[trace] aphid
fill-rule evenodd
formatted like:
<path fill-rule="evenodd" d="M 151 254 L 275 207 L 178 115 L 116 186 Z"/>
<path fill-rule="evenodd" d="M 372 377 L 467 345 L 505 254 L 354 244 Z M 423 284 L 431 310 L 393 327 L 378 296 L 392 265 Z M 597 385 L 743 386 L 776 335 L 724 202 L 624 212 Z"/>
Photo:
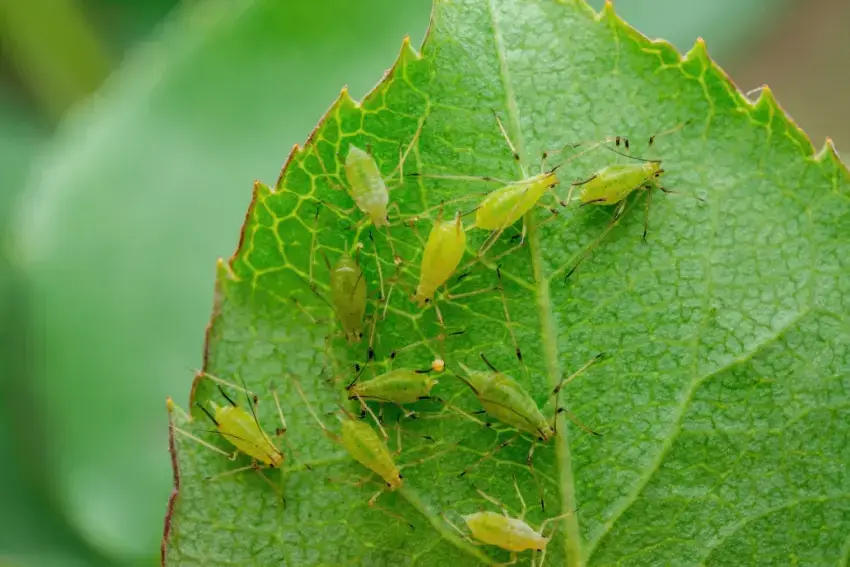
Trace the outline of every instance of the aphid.
<path fill-rule="evenodd" d="M 646 159 L 630 155 L 603 145 L 608 150 L 638 162 L 639 163 L 609 165 L 597 171 L 587 179 L 574 182 L 571 186 L 566 202 L 571 203 L 574 190 L 578 187 L 578 200 L 581 207 L 592 205 L 616 206 L 612 219 L 602 236 L 617 222 L 625 209 L 628 196 L 637 191 L 646 191 L 643 239 L 646 239 L 652 192 L 655 187 L 665 193 L 679 193 L 663 186 L 660 180 L 665 171 L 661 166 L 661 159 Z M 565 276 L 565 281 L 579 265 L 601 241 L 601 236 L 585 251 L 579 260 Z M 652 146 L 656 137 L 683 128 L 687 123 L 683 124 L 655 136 L 650 137 L 648 146 Z M 618 136 L 614 140 L 618 148 L 622 142 L 628 150 L 629 140 Z M 705 201 L 701 197 L 690 195 L 703 203 Z"/>
<path fill-rule="evenodd" d="M 528 509 L 514 477 L 514 486 L 522 506 L 521 514 L 515 518 L 510 516 L 504 504 L 480 490 L 476 490 L 482 497 L 501 508 L 502 513 L 482 511 L 462 516 L 474 539 L 484 544 L 496 546 L 511 552 L 511 561 L 501 565 L 509 565 L 518 562 L 517 553 L 532 550 L 533 554 L 531 564 L 543 567 L 545 560 L 546 548 L 554 530 L 548 536 L 544 536 L 544 530 L 549 523 L 569 517 L 573 513 L 568 513 L 546 519 L 536 530 L 523 519 Z M 469 539 L 461 530 L 446 518 L 447 523 L 464 537 Z M 535 562 L 537 551 L 543 551 L 539 564 Z"/>
<path fill-rule="evenodd" d="M 371 154 L 351 144 L 344 165 L 347 180 L 349 184 L 348 192 L 359 209 L 369 216 L 373 224 L 377 229 L 389 225 L 388 213 L 389 191 L 378 167 Z"/>
<path fill-rule="evenodd" d="M 353 458 L 367 469 L 381 477 L 386 484 L 386 488 L 379 491 L 370 498 L 369 505 L 373 505 L 379 496 L 386 490 L 393 491 L 403 486 L 403 478 L 388 448 L 386 441 L 379 436 L 371 426 L 364 422 L 359 420 L 344 410 L 345 417 L 341 418 L 342 430 L 341 437 L 331 432 L 320 419 L 311 406 L 298 382 L 293 380 L 294 384 L 310 413 L 328 437 L 342 446 L 349 454 Z"/>
<path fill-rule="evenodd" d="M 435 291 L 449 279 L 456 269 L 465 252 L 466 246 L 466 235 L 464 230 L 460 213 L 457 213 L 453 221 L 443 221 L 438 218 L 431 231 L 424 249 L 420 270 L 420 280 L 413 299 L 421 308 L 433 299 Z"/>
<path fill-rule="evenodd" d="M 236 451 L 230 454 L 204 441 L 190 433 L 175 427 L 178 432 L 212 450 L 233 459 L 241 452 L 252 459 L 251 465 L 231 470 L 206 479 L 216 478 L 252 469 L 259 471 L 259 463 L 269 468 L 282 468 L 284 456 L 261 426 L 257 416 L 258 399 L 256 395 L 250 394 L 246 387 L 240 387 L 204 372 L 203 376 L 217 383 L 218 390 L 228 404 L 222 406 L 210 400 L 209 409 L 197 402 L 197 407 L 203 411 L 213 424 L 220 435 L 235 447 Z M 223 385 L 244 392 L 247 398 L 249 411 L 238 405 L 232 397 L 224 390 Z M 272 392 L 282 425 L 275 433 L 276 437 L 284 435 L 287 429 L 286 423 L 276 391 Z M 264 476 L 262 477 L 279 493 L 279 489 Z"/>
<path fill-rule="evenodd" d="M 399 162 L 395 169 L 385 179 L 392 179 L 397 170 L 399 175 L 398 186 L 388 186 L 371 152 L 350 144 L 345 158 L 344 167 L 347 184 L 346 190 L 358 209 L 368 217 L 376 228 L 389 228 L 390 224 L 388 213 L 390 208 L 394 208 L 399 213 L 397 202 L 390 204 L 390 191 L 401 185 L 404 179 L 403 165 L 409 153 L 416 143 L 424 125 L 425 117 L 419 121 L 415 132 L 405 151 L 399 144 Z M 402 261 L 393 248 L 394 263 L 398 264 Z M 323 163 L 316 150 L 317 157 L 323 171 L 327 174 Z M 388 233 L 387 240 L 392 248 L 392 241 Z M 346 214 L 351 211 L 341 211 Z"/>
<path fill-rule="evenodd" d="M 357 262 L 350 255 L 342 254 L 330 270 L 330 291 L 333 308 L 342 326 L 346 339 L 350 342 L 358 342 L 362 339 L 367 295 L 365 279 Z"/>
<path fill-rule="evenodd" d="M 372 379 L 364 381 L 353 381 L 347 388 L 350 399 L 360 399 L 365 401 L 388 402 L 398 404 L 411 404 L 421 399 L 429 398 L 431 389 L 439 382 L 430 375 L 431 370 L 415 370 L 400 368 L 391 370 Z"/>
<path fill-rule="evenodd" d="M 482 177 L 458 175 L 438 175 L 415 173 L 410 175 L 430 178 L 472 181 L 498 182 L 503 184 L 502 187 L 487 194 L 475 210 L 476 216 L 474 225 L 467 228 L 479 228 L 493 231 L 481 246 L 478 252 L 479 257 L 483 256 L 493 245 L 504 230 L 512 225 L 532 209 L 546 192 L 551 192 L 560 182 L 555 171 L 559 165 L 549 170 L 517 181 L 508 181 L 486 176 Z M 493 111 L 494 117 L 515 161 L 519 163 L 520 157 L 497 114 Z M 524 224 L 521 242 L 517 247 L 524 243 L 526 231 Z M 565 203 L 555 198 L 562 207 Z M 554 208 L 548 209 L 557 214 Z"/>
<path fill-rule="evenodd" d="M 456 376 L 469 387 L 478 399 L 485 413 L 522 433 L 530 434 L 535 441 L 546 442 L 556 435 L 556 418 L 559 413 L 566 412 L 576 424 L 589 433 L 599 435 L 582 424 L 564 408 L 555 406 L 553 421 L 547 420 L 534 400 L 518 382 L 495 368 L 482 353 L 480 357 L 491 370 L 481 371 L 472 370 L 461 364 L 466 376 Z M 588 368 L 603 357 L 603 353 L 593 358 L 572 375 L 563 378 L 550 393 L 557 403 L 557 397 L 562 387 L 580 375 Z M 512 442 L 515 438 L 504 442 L 481 458 L 478 462 L 461 472 L 459 476 L 463 476 L 473 468 Z M 533 441 L 527 457 L 527 464 L 531 466 L 535 445 Z"/>

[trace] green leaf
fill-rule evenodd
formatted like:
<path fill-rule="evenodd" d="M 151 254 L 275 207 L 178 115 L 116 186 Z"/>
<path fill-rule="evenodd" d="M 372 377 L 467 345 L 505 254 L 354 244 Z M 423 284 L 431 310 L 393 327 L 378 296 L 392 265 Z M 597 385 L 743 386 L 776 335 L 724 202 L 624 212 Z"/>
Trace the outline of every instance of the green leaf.
<path fill-rule="evenodd" d="M 343 92 L 303 148 L 293 152 L 273 189 L 258 182 L 236 254 L 219 268 L 217 301 L 207 338 L 206 371 L 234 382 L 240 376 L 259 397 L 259 420 L 268 432 L 280 426 L 269 389 L 279 390 L 288 425 L 285 469 L 264 471 L 266 479 L 285 493 L 286 506 L 261 476 L 249 472 L 203 480 L 249 462 L 244 456 L 234 463 L 176 432 L 172 440 L 177 488 L 167 516 L 164 552 L 170 564 L 469 564 L 508 561 L 507 551 L 469 545 L 444 522 L 481 509 L 499 511 L 476 488 L 504 502 L 514 516 L 521 509 L 511 481 L 515 475 L 529 508 L 526 520 L 536 527 L 546 517 L 576 511 L 558 524 L 548 548 L 548 564 L 831 564 L 850 554 L 850 479 L 841 472 L 848 461 L 850 332 L 847 244 L 850 225 L 850 177 L 829 143 L 819 154 L 766 90 L 755 104 L 740 94 L 699 43 L 683 58 L 666 42 L 650 42 L 615 16 L 609 5 L 597 16 L 582 2 L 439 0 L 420 56 L 406 46 L 386 79 L 358 105 Z M 634 155 L 664 159 L 665 186 L 683 194 L 654 195 L 647 243 L 642 242 L 644 195 L 637 195 L 602 243 L 565 284 L 564 275 L 607 229 L 612 212 L 605 207 L 571 207 L 553 220 L 545 207 L 527 215 L 527 244 L 500 259 L 511 324 L 505 322 L 494 262 L 478 263 L 452 293 L 490 291 L 457 299 L 436 297 L 447 329 L 466 333 L 444 339 L 448 368 L 482 367 L 479 352 L 520 381 L 543 407 L 554 384 L 601 351 L 610 356 L 567 387 L 563 398 L 573 413 L 604 436 L 589 436 L 560 416 L 556 439 L 535 449 L 534 469 L 545 494 L 546 512 L 537 505 L 537 487 L 526 461 L 530 440 L 516 440 L 462 478 L 458 474 L 513 433 L 487 429 L 436 404 L 422 403 L 420 420 L 402 420 L 404 489 L 379 497 L 380 510 L 366 505 L 380 483 L 352 484 L 368 473 L 319 430 L 293 386 L 296 376 L 325 423 L 338 430 L 333 412 L 344 399 L 350 364 L 366 362 L 366 347 L 324 338 L 335 330 L 332 313 L 304 284 L 311 277 L 325 293 L 329 276 L 313 241 L 332 259 L 361 242 L 360 259 L 372 297 L 395 281 L 385 318 L 377 318 L 374 371 L 387 367 L 391 351 L 442 333 L 433 307 L 419 311 L 406 296 L 417 282 L 422 243 L 444 199 L 449 213 L 472 210 L 488 184 L 408 177 L 390 196 L 405 218 L 420 215 L 415 230 L 397 220 L 390 233 L 395 248 L 405 259 L 397 276 L 385 234 L 348 209 L 340 158 L 351 144 L 371 146 L 382 171 L 389 174 L 424 116 L 423 132 L 405 164 L 405 172 L 510 177 L 537 171 L 541 153 L 571 142 L 628 134 Z M 560 168 L 562 199 L 569 183 L 609 164 L 628 160 L 600 148 Z M 231 450 L 194 406 L 191 421 L 181 410 L 172 411 L 172 423 L 227 451 Z M 481 406 L 449 370 L 434 392 L 470 412 Z M 438 340 L 399 353 L 394 366 L 421 368 L 442 351 Z M 199 376 L 193 385 L 192 402 L 224 401 L 211 380 Z M 523 162 L 517 168 L 489 109 L 500 114 Z M 519 222 L 487 254 L 492 258 L 514 246 Z M 469 260 L 487 234 L 469 231 Z M 645 146 L 648 137 L 689 120 L 688 125 Z M 388 407 L 385 427 L 396 437 L 396 412 Z M 513 334 L 522 349 L 524 364 L 514 356 Z M 385 307 L 372 299 L 370 312 L 382 314 Z"/>

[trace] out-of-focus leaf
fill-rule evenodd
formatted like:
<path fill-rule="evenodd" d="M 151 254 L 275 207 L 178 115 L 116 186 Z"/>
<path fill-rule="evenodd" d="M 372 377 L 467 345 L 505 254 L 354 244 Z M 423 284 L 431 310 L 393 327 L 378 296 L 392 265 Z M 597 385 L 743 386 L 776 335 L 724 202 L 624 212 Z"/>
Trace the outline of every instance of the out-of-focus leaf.
<path fill-rule="evenodd" d="M 91 102 L 67 120 L 33 178 L 17 223 L 17 259 L 31 285 L 34 379 L 49 433 L 46 448 L 52 458 L 51 476 L 64 511 L 90 542 L 115 556 L 149 556 L 158 546 L 170 479 L 162 421 L 165 394 L 182 389 L 180 377 L 201 364 L 202 336 L 212 300 L 215 257 L 228 254 L 250 196 L 243 189 L 254 177 L 273 175 L 287 149 L 309 129 L 343 83 L 349 83 L 354 93 L 363 93 L 390 63 L 404 33 L 422 36 L 429 6 L 426 2 L 324 0 L 310 3 L 269 0 L 213 0 L 186 4 L 150 42 L 132 54 L 124 67 Z"/>

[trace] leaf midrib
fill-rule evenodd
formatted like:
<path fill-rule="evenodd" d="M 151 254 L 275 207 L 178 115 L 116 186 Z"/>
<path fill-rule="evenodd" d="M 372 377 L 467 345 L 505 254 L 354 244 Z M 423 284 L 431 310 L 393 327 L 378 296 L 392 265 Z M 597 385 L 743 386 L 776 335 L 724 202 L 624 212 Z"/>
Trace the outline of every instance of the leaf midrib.
<path fill-rule="evenodd" d="M 537 225 L 532 214 L 526 214 L 522 222 L 526 223 L 533 273 L 536 286 L 537 305 L 540 313 L 541 332 L 548 382 L 551 389 L 556 387 L 561 375 L 558 351 L 550 297 L 549 279 L 544 273 Z M 490 16 L 499 68 L 499 76 L 504 89 L 508 123 L 506 128 L 511 133 L 516 152 L 521 156 L 525 155 L 524 144 L 517 105 L 500 29 L 494 0 L 488 0 L 487 5 Z M 565 417 L 556 413 L 556 431 L 560 432 L 554 439 L 557 466 L 560 480 L 560 507 L 561 513 L 576 509 L 574 477 L 571 462 L 571 454 Z M 566 526 L 563 534 L 566 566 L 581 567 L 583 562 L 578 514 L 572 514 L 563 519 Z M 529 177 L 520 160 L 518 165 L 522 178 Z"/>

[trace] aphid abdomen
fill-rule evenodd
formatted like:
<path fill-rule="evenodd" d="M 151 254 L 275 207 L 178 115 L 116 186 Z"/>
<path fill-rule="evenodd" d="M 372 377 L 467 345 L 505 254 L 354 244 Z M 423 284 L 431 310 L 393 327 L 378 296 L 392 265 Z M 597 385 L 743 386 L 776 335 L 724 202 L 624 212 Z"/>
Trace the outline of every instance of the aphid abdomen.
<path fill-rule="evenodd" d="M 277 467 L 282 463 L 283 457 L 266 433 L 258 425 L 254 416 L 237 406 L 225 406 L 221 407 L 213 404 L 214 413 L 220 434 L 241 452 L 269 466 Z"/>
<path fill-rule="evenodd" d="M 492 192 L 484 199 L 476 212 L 476 226 L 486 230 L 496 230 L 505 228 L 512 225 L 529 211 L 549 188 L 558 184 L 556 173 L 550 172 L 533 177 L 526 180 L 505 186 Z"/>
<path fill-rule="evenodd" d="M 359 209 L 369 216 L 375 226 L 380 227 L 388 224 L 387 215 L 387 208 L 389 201 L 389 193 L 380 171 L 373 157 L 366 152 L 352 145 L 349 149 L 345 164 L 345 171 L 349 186 L 348 190 L 350 195 Z"/>
<path fill-rule="evenodd" d="M 655 173 L 660 169 L 660 162 L 650 162 L 638 164 L 617 164 L 604 168 L 596 173 L 592 180 L 581 186 L 580 198 L 581 204 L 589 204 L 612 205 L 620 202 L 647 181 L 653 181 Z"/>
<path fill-rule="evenodd" d="M 511 518 L 499 513 L 485 511 L 463 516 L 463 517 L 474 538 L 484 543 L 496 546 L 509 551 L 520 552 L 528 550 L 544 550 L 548 541 L 541 534 L 537 532 L 521 519 Z"/>
<path fill-rule="evenodd" d="M 331 298 L 334 309 L 346 336 L 351 341 L 357 341 L 361 338 L 366 305 L 366 285 L 362 272 L 354 259 L 347 255 L 342 255 L 332 269 L 330 276 Z"/>
<path fill-rule="evenodd" d="M 359 397 L 363 399 L 404 404 L 414 403 L 421 398 L 429 395 L 430 391 L 437 382 L 426 373 L 421 373 L 407 369 L 395 369 L 371 380 L 357 383 L 349 389 L 350 397 Z"/>
<path fill-rule="evenodd" d="M 464 254 L 466 246 L 466 237 L 459 213 L 452 221 L 437 221 L 431 231 L 423 253 L 420 271 L 420 280 L 414 299 L 421 307 L 432 298 L 437 288 L 443 284 L 455 271 Z"/>
<path fill-rule="evenodd" d="M 514 380 L 509 376 L 499 373 L 491 373 L 490 379 L 483 383 L 478 392 L 478 397 L 484 410 L 490 415 L 498 420 L 523 432 L 530 434 L 536 438 L 548 439 L 552 433 L 551 427 L 535 402 L 527 392 Z"/>
<path fill-rule="evenodd" d="M 365 467 L 377 474 L 392 488 L 398 488 L 402 486 L 402 479 L 385 443 L 370 426 L 360 421 L 349 419 L 342 422 L 342 444 L 352 457 Z"/>

